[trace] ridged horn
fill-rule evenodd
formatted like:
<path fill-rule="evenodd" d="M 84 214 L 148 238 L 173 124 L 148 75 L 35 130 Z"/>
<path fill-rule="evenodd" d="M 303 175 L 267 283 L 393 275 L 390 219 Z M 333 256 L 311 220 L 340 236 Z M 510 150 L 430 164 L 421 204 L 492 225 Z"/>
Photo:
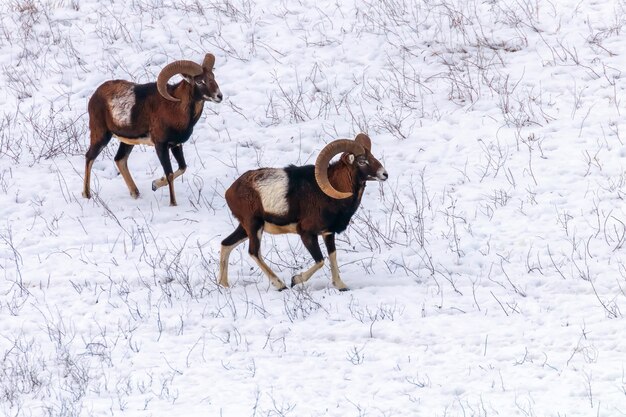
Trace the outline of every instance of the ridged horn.
<path fill-rule="evenodd" d="M 325 146 L 320 152 L 316 160 L 315 167 L 315 177 L 318 184 L 322 191 L 329 196 L 336 199 L 342 199 L 352 196 L 352 192 L 341 192 L 336 190 L 330 183 L 328 176 L 328 168 L 330 160 L 339 153 L 348 152 L 358 155 L 365 154 L 365 148 L 354 140 L 344 139 L 338 139 Z"/>
<path fill-rule="evenodd" d="M 194 77 L 203 73 L 202 66 L 192 61 L 184 60 L 179 60 L 166 65 L 159 74 L 156 82 L 159 93 L 168 100 L 177 102 L 181 100 L 171 96 L 167 90 L 167 84 L 170 78 L 177 74 L 181 74 Z"/>
<path fill-rule="evenodd" d="M 355 141 L 365 148 L 366 149 L 371 152 L 371 140 L 367 134 L 364 133 L 360 133 L 355 137 Z"/>
<path fill-rule="evenodd" d="M 205 70 L 212 71 L 214 66 L 215 61 L 215 57 L 212 53 L 207 53 L 205 56 L 202 66 Z"/>

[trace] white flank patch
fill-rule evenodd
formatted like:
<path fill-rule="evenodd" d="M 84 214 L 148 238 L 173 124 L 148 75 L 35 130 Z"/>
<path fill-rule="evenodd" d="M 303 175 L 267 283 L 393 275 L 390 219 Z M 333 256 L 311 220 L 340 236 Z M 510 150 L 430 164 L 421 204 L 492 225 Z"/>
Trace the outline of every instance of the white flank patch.
<path fill-rule="evenodd" d="M 69 417 L 122 415 L 126 417 L 180 416 L 399 417 L 626 417 L 626 31 L 626 2 L 566 0 L 444 1 L 245 1 L 245 16 L 233 16 L 232 7 L 211 7 L 211 21 L 219 22 L 219 33 L 206 26 L 207 13 L 169 13 L 154 6 L 177 1 L 111 1 L 113 8 L 102 11 L 102 1 L 0 1 L 0 339 L 0 416 L 27 417 L 48 414 Z M 220 257 L 221 241 L 232 233 L 238 221 L 224 200 L 224 189 L 250 168 L 313 163 L 323 146 L 338 138 L 353 138 L 362 129 L 371 134 L 373 155 L 390 170 L 386 183 L 369 183 L 349 228 L 336 238 L 336 251 L 329 254 L 321 237 L 317 239 L 327 263 L 304 285 L 278 294 L 266 276 L 269 267 L 291 284 L 315 263 L 297 235 L 272 235 L 292 227 L 264 224 L 259 254 L 262 266 L 249 256 L 249 241 L 231 250 L 230 258 Z M 131 82 L 154 82 L 165 65 L 179 59 L 202 63 L 205 51 L 216 53 L 215 77 L 225 95 L 221 105 L 207 102 L 191 139 L 184 145 L 190 169 L 174 183 L 179 206 L 170 208 L 168 186 L 152 191 L 164 173 L 153 148 L 134 149 L 127 161 L 142 197 L 133 200 L 114 160 L 117 138 L 91 162 L 91 201 L 80 197 L 86 162 L 88 97 L 107 79 L 130 80 L 111 85 L 103 106 L 112 125 L 113 97 L 118 120 L 129 122 Z M 284 174 L 261 169 L 253 177 L 253 193 L 263 190 L 267 210 L 286 212 Z M 206 42 L 221 32 L 245 60 Z M 229 271 L 230 290 L 217 289 L 219 264 Z M 140 134 L 131 121 L 115 132 Z M 336 290 L 347 285 L 353 292 L 339 295 Z M 44 16 L 45 25 L 28 22 Z"/>
<path fill-rule="evenodd" d="M 118 126 L 128 126 L 131 122 L 131 110 L 135 103 L 135 95 L 131 87 L 122 91 L 111 99 L 109 104 L 112 117 Z"/>
<path fill-rule="evenodd" d="M 262 177 L 258 178 L 256 182 L 256 186 L 261 198 L 263 207 L 266 212 L 278 215 L 283 215 L 287 213 L 289 208 L 286 197 L 288 186 L 288 177 L 284 170 L 280 169 L 268 169 Z"/>

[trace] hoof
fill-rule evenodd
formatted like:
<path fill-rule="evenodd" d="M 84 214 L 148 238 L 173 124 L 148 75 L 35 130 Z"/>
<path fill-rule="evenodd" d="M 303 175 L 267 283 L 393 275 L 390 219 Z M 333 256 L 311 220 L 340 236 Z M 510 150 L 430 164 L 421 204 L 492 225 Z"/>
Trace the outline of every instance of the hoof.
<path fill-rule="evenodd" d="M 346 292 L 350 290 L 349 288 L 345 287 L 343 288 L 342 288 L 337 289 L 341 292 Z"/>
<path fill-rule="evenodd" d="M 284 290 L 287 289 L 286 285 L 280 279 L 276 279 L 276 280 L 271 282 L 274 287 L 279 292 Z"/>
<path fill-rule="evenodd" d="M 152 191 L 156 191 L 158 188 L 156 180 L 152 182 Z"/>
<path fill-rule="evenodd" d="M 90 199 L 91 198 L 91 194 L 83 191 L 82 196 L 87 199 Z"/>
<path fill-rule="evenodd" d="M 297 276 L 295 274 L 293 277 L 292 275 L 290 286 L 292 288 L 297 284 L 296 279 Z"/>
<path fill-rule="evenodd" d="M 139 192 L 137 191 L 135 192 L 131 192 L 130 195 L 133 199 L 138 199 L 139 197 Z"/>

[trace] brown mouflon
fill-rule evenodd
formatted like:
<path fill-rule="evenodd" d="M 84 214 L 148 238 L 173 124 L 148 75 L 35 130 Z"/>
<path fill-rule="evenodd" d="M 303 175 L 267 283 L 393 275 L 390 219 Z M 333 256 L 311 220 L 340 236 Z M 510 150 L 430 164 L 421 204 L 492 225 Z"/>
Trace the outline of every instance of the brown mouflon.
<path fill-rule="evenodd" d="M 332 283 L 338 289 L 343 291 L 348 289 L 340 277 L 336 258 L 335 235 L 344 231 L 359 206 L 367 181 L 371 180 L 384 181 L 389 177 L 382 164 L 371 154 L 371 142 L 368 136 L 362 133 L 353 140 L 341 139 L 329 143 L 320 153 L 314 166 L 289 166 L 285 168 L 263 168 L 246 172 L 235 181 L 225 193 L 226 202 L 239 223 L 235 231 L 223 240 L 221 248 L 219 284 L 228 288 L 228 261 L 230 252 L 240 243 L 249 240 L 249 254 L 278 290 L 286 289 L 285 285 L 267 265 L 260 255 L 260 244 L 263 231 L 272 234 L 297 233 L 316 263 L 312 267 L 292 277 L 291 286 L 306 282 L 324 263 L 317 236 L 323 236 L 331 265 Z M 336 162 L 330 163 L 331 158 L 341 153 L 341 158 Z"/>
<path fill-rule="evenodd" d="M 186 169 L 182 146 L 189 138 L 202 112 L 205 101 L 222 102 L 222 95 L 213 73 L 215 58 L 213 54 L 206 54 L 202 65 L 186 60 L 176 61 L 164 66 L 155 82 L 144 84 L 137 84 L 123 80 L 108 80 L 98 87 L 90 99 L 88 105 L 90 136 L 90 144 L 86 157 L 83 197 L 91 198 L 90 179 L 93 162 L 114 135 L 121 141 L 114 160 L 133 198 L 138 198 L 139 192 L 128 169 L 127 160 L 134 146 L 140 144 L 154 146 L 158 157 L 164 171 L 164 177 L 152 182 L 153 191 L 167 184 L 169 187 L 170 205 L 175 207 L 174 179 L 183 174 Z M 182 75 L 183 79 L 172 87 L 166 83 L 176 74 Z M 173 171 L 169 156 L 170 149 L 178 165 L 177 172 Z"/>

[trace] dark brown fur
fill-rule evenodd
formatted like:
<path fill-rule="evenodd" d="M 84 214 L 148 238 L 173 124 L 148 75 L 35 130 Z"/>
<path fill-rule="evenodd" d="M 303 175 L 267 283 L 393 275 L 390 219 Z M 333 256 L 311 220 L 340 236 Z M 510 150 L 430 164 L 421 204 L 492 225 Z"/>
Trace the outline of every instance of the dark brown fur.
<path fill-rule="evenodd" d="M 122 80 L 107 81 L 96 89 L 88 104 L 90 135 L 90 146 L 86 154 L 86 170 L 84 182 L 83 197 L 91 198 L 90 185 L 91 164 L 109 142 L 113 134 L 121 140 L 115 160 L 132 196 L 137 199 L 139 192 L 127 168 L 127 159 L 134 145 L 145 143 L 149 138 L 154 146 L 164 171 L 165 177 L 153 182 L 153 190 L 167 183 L 170 191 L 170 205 L 177 205 L 173 187 L 173 179 L 185 172 L 186 166 L 181 145 L 188 140 L 192 133 L 194 127 L 201 115 L 206 97 L 213 96 L 217 90 L 217 97 L 221 102 L 221 94 L 212 72 L 206 71 L 188 81 L 181 81 L 173 86 L 168 86 L 169 94 L 181 100 L 175 103 L 162 97 L 157 90 L 156 83 L 136 84 Z M 130 90 L 134 95 L 134 104 L 131 110 L 129 123 L 119 123 L 112 114 L 111 99 L 127 94 Z M 174 174 L 169 157 L 170 149 L 178 164 L 178 170 Z M 197 84 L 203 80 L 205 84 Z"/>
<path fill-rule="evenodd" d="M 260 245 L 259 230 L 274 231 L 274 233 L 298 233 L 317 265 L 324 262 L 318 241 L 318 236 L 323 235 L 332 263 L 334 259 L 335 245 L 335 234 L 344 231 L 360 204 L 367 180 L 376 179 L 385 181 L 387 175 L 379 161 L 368 150 L 365 155 L 350 164 L 351 155 L 344 153 L 339 161 L 330 165 L 328 169 L 328 177 L 335 190 L 354 193 L 351 197 L 338 200 L 324 194 L 315 180 L 314 166 L 290 166 L 284 169 L 288 179 L 288 189 L 286 197 L 289 209 L 286 214 L 269 213 L 264 210 L 259 192 L 255 185 L 258 179 L 267 169 L 260 169 L 246 172 L 234 182 L 225 194 L 226 201 L 233 214 L 240 223 L 236 230 L 221 243 L 229 252 L 234 246 L 247 238 L 249 242 L 249 253 L 255 260 L 260 258 Z M 347 289 L 335 271 L 333 269 L 333 284 L 341 290 Z M 309 278 L 300 275 L 292 277 L 292 286 Z M 220 279 L 222 285 L 227 286 L 227 276 L 222 272 Z M 275 281 L 270 278 L 275 285 L 284 285 L 280 280 Z M 367 165 L 359 165 L 359 161 L 367 160 Z M 295 223 L 295 230 L 287 230 L 292 227 Z"/>

